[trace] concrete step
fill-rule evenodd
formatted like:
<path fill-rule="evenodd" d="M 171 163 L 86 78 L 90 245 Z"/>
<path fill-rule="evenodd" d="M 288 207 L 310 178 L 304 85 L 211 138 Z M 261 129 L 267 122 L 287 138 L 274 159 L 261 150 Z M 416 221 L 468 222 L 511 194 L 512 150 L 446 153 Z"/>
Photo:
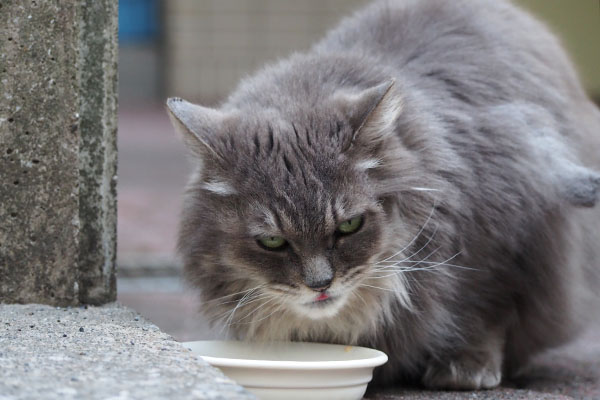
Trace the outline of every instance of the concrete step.
<path fill-rule="evenodd" d="M 161 399 L 218 399 L 244 400 L 255 398 L 220 372 L 206 363 L 131 309 L 113 303 L 102 307 L 58 308 L 40 305 L 0 305 L 0 400 L 43 399 L 142 399 L 146 400 Z"/>

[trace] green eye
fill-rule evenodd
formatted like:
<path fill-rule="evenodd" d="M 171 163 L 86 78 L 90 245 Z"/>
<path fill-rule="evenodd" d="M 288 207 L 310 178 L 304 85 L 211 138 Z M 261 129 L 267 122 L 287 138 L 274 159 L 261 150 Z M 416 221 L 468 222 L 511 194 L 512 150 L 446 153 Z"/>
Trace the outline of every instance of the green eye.
<path fill-rule="evenodd" d="M 350 234 L 355 232 L 361 227 L 362 223 L 362 216 L 358 216 L 343 222 L 339 225 L 337 229 L 339 233 L 346 234 Z"/>
<path fill-rule="evenodd" d="M 287 242 L 284 238 L 276 236 L 269 236 L 271 237 L 266 237 L 258 239 L 258 242 L 264 247 L 270 250 L 277 250 L 283 248 L 287 243 Z"/>

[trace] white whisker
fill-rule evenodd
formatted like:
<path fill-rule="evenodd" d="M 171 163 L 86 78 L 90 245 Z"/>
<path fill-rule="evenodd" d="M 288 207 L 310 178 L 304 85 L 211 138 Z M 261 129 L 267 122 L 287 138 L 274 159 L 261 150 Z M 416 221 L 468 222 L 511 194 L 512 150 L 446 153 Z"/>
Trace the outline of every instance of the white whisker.
<path fill-rule="evenodd" d="M 442 265 L 455 268 L 470 270 L 478 271 L 480 269 L 476 268 L 468 267 L 460 265 L 447 263 L 443 262 L 428 261 L 424 261 L 420 262 L 415 260 L 416 261 L 405 261 L 408 263 L 419 263 L 433 265 Z M 375 272 L 383 272 L 393 270 L 405 270 L 410 269 L 414 266 L 412 265 L 403 266 L 399 265 L 390 265 L 388 266 L 380 267 L 372 270 Z M 427 266 L 423 268 L 428 268 Z"/>
<path fill-rule="evenodd" d="M 420 253 L 422 251 L 430 244 L 434 237 L 437 232 L 438 228 L 439 225 L 436 225 L 434 230 L 432 234 L 428 239 L 426 243 L 418 250 L 411 255 L 400 261 L 405 261 L 409 260 L 413 257 Z M 431 256 L 431 254 L 428 256 L 427 257 Z"/>
<path fill-rule="evenodd" d="M 410 260 L 410 259 L 412 256 L 398 262 L 399 263 L 410 261 L 415 261 L 417 262 L 410 266 L 413 267 L 413 268 L 418 265 L 427 260 L 441 249 L 441 246 L 439 246 L 436 248 L 431 252 L 423 258 L 420 260 Z"/>
<path fill-rule="evenodd" d="M 460 251 L 458 252 L 449 258 L 439 263 L 432 265 L 428 267 L 420 268 L 423 270 L 431 269 L 436 267 L 437 266 L 446 265 L 450 265 L 445 263 L 448 261 L 450 261 L 455 258 L 460 254 L 461 254 L 461 251 Z M 461 267 L 463 268 L 467 268 L 468 270 L 468 267 Z"/>
<path fill-rule="evenodd" d="M 396 292 L 396 291 L 391 289 L 379 287 L 377 286 L 369 285 L 361 283 L 361 284 L 358 285 L 360 286 L 372 288 L 378 289 L 391 292 Z"/>
<path fill-rule="evenodd" d="M 238 323 L 241 324 L 249 324 L 256 323 L 268 318 L 274 314 L 282 309 L 283 305 L 283 303 L 280 303 L 278 307 L 272 312 L 266 316 L 254 321 L 251 321 L 243 323 Z"/>
<path fill-rule="evenodd" d="M 407 190 L 419 191 L 432 192 L 441 192 L 441 190 L 432 188 L 420 187 L 412 187 Z"/>
<path fill-rule="evenodd" d="M 373 271 L 377 272 L 381 270 L 388 269 L 395 267 L 403 268 L 405 269 L 414 267 L 425 261 L 439 250 L 441 249 L 441 246 L 435 249 L 421 260 L 409 260 L 410 257 L 398 261 L 394 264 L 382 267 L 375 268 Z M 414 264 L 408 267 L 399 267 L 399 265 L 404 262 L 413 262 Z"/>
<path fill-rule="evenodd" d="M 421 234 L 427 225 L 434 213 L 436 204 L 434 199 L 434 204 L 430 213 L 424 224 L 423 224 L 421 228 L 413 238 L 404 248 L 392 255 L 386 258 L 385 259 L 375 263 L 376 265 L 380 262 L 387 261 L 395 257 L 403 252 L 411 246 L 414 242 Z"/>
<path fill-rule="evenodd" d="M 368 307 L 368 305 L 364 298 L 358 293 L 358 290 L 354 290 L 356 291 L 353 291 L 353 294 L 359 298 L 365 305 L 366 306 Z"/>
<path fill-rule="evenodd" d="M 410 265 L 405 267 L 396 265 L 392 266 L 384 267 L 374 270 L 376 272 L 396 271 L 385 275 L 371 276 L 371 278 L 376 279 L 381 279 L 387 277 L 396 275 L 400 273 L 416 271 L 436 271 L 441 269 L 438 267 L 444 266 L 457 268 L 469 270 L 479 270 L 475 268 L 466 267 L 454 264 L 447 263 L 462 253 L 460 251 L 445 260 L 440 262 L 426 261 L 419 261 L 425 264 L 429 264 L 429 266 L 417 268 L 414 267 L 420 262 L 414 261 L 416 265 Z"/>
<path fill-rule="evenodd" d="M 238 303 L 231 311 L 225 322 L 224 327 L 228 327 L 233 319 L 236 311 L 245 304 L 245 302 L 249 301 L 255 291 L 258 290 L 258 287 L 253 290 L 248 292 L 242 297 Z M 223 328 L 222 327 L 221 334 L 223 330 Z"/>
<path fill-rule="evenodd" d="M 272 302 L 272 301 L 277 299 L 276 298 L 275 296 L 272 296 L 272 298 L 264 302 L 257 307 L 246 315 L 239 319 L 237 322 L 236 322 L 232 324 L 237 324 L 241 321 L 249 317 L 257 312 L 268 304 Z"/>
<path fill-rule="evenodd" d="M 205 304 L 210 303 L 221 300 L 225 298 L 226 298 L 251 291 L 266 286 L 266 284 L 262 284 L 253 288 L 234 293 L 223 296 L 206 301 L 202 302 Z"/>
<path fill-rule="evenodd" d="M 258 293 L 253 296 L 251 296 L 238 308 L 244 307 L 250 304 L 255 302 L 266 298 L 270 296 L 269 294 L 262 293 Z M 216 316 L 216 320 L 227 314 L 231 313 L 233 311 L 230 309 Z"/>

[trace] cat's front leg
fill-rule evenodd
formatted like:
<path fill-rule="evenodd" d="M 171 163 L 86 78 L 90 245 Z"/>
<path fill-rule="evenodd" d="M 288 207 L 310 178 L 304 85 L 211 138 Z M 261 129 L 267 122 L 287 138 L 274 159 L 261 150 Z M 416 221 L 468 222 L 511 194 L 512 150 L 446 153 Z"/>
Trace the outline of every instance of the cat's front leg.
<path fill-rule="evenodd" d="M 445 359 L 433 360 L 429 364 L 423 377 L 423 382 L 426 387 L 434 389 L 469 390 L 490 389 L 499 385 L 502 378 L 502 370 L 504 339 L 498 335 L 494 335 L 484 343 L 471 347 L 466 347 L 461 351 Z"/>

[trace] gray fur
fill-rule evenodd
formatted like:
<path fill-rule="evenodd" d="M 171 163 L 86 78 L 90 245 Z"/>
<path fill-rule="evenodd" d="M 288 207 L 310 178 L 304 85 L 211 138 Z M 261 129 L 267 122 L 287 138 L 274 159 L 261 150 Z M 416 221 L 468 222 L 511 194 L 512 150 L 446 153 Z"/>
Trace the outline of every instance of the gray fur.
<path fill-rule="evenodd" d="M 347 19 L 310 50 L 268 66 L 243 82 L 217 111 L 173 99 L 168 104 L 176 126 L 201 161 L 186 194 L 178 244 L 190 282 L 201 290 L 204 312 L 242 338 L 258 340 L 303 340 L 368 345 L 385 351 L 391 359 L 375 376 L 381 384 L 417 380 L 428 386 L 467 389 L 495 387 L 503 376 L 517 372 L 534 353 L 569 340 L 584 322 L 585 306 L 598 289 L 600 212 L 598 207 L 600 156 L 600 112 L 585 96 L 571 65 L 556 39 L 537 21 L 507 2 L 496 0 L 393 0 L 376 2 Z M 310 303 L 317 294 L 306 285 L 331 278 L 331 303 Z M 284 236 L 291 245 L 281 251 L 267 251 L 255 242 L 261 236 Z M 342 221 L 363 214 L 364 225 L 353 235 L 340 236 L 333 233 Z"/>

